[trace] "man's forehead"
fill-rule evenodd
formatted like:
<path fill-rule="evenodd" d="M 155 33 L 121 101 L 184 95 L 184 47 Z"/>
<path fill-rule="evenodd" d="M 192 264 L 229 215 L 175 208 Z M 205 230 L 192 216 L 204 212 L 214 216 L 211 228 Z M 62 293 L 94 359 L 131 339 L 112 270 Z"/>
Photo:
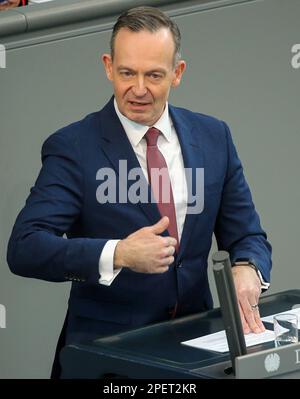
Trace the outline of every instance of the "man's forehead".
<path fill-rule="evenodd" d="M 171 31 L 166 27 L 162 27 L 152 32 L 152 31 L 145 29 L 144 29 L 137 31 L 132 31 L 131 29 L 124 27 L 122 27 L 117 33 L 115 37 L 115 43 L 116 43 L 121 40 L 124 39 L 124 40 L 132 38 L 134 40 L 140 39 L 142 40 L 147 38 L 147 40 L 152 40 L 152 39 L 157 42 L 158 38 L 162 41 L 168 41 L 171 39 L 173 42 Z"/>
<path fill-rule="evenodd" d="M 151 65 L 156 66 L 158 61 L 162 63 L 162 66 L 173 62 L 173 59 L 175 47 L 171 33 L 166 27 L 154 32 L 151 32 L 144 30 L 137 32 L 133 32 L 126 28 L 121 28 L 116 37 L 114 51 L 114 58 L 117 58 L 122 65 L 126 59 L 125 64 L 134 64 L 138 61 L 140 65 L 141 61 L 148 64 L 147 68 L 152 68 Z"/>

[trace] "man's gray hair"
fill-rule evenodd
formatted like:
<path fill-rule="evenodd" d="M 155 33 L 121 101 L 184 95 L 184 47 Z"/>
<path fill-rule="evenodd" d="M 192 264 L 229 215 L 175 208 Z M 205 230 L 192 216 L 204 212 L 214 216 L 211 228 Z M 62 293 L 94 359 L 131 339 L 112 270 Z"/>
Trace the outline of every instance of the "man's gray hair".
<path fill-rule="evenodd" d="M 141 6 L 127 10 L 120 15 L 114 26 L 110 42 L 111 55 L 113 60 L 115 47 L 114 49 L 116 35 L 121 28 L 126 28 L 134 32 L 138 32 L 144 30 L 151 32 L 155 32 L 163 28 L 169 29 L 172 34 L 175 46 L 174 59 L 174 67 L 181 57 L 180 51 L 181 41 L 181 36 L 180 31 L 176 23 L 173 21 L 165 14 L 157 8 L 145 6 Z"/>

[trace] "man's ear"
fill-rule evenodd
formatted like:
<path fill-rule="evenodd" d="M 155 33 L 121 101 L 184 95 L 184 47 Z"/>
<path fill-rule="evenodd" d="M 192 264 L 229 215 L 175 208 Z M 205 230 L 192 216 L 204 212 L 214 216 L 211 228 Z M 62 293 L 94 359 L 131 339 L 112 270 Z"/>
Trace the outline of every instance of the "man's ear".
<path fill-rule="evenodd" d="M 176 65 L 175 70 L 175 74 L 174 78 L 172 82 L 172 87 L 176 87 L 180 84 L 182 76 L 186 68 L 186 64 L 184 60 L 179 60 L 177 64 Z"/>
<path fill-rule="evenodd" d="M 113 80 L 112 73 L 112 59 L 110 54 L 103 54 L 101 58 L 105 69 L 106 74 L 108 79 L 112 81 Z"/>

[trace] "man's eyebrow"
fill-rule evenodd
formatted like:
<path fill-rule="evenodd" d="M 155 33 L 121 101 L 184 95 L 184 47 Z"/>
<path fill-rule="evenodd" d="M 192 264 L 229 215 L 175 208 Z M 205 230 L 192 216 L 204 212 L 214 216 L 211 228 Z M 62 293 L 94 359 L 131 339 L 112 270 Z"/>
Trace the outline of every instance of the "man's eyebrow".
<path fill-rule="evenodd" d="M 131 68 L 123 65 L 121 65 L 117 67 L 117 70 L 124 70 L 133 71 L 131 72 L 135 71 Z"/>
<path fill-rule="evenodd" d="M 159 68 L 154 68 L 146 72 L 147 76 L 149 74 L 156 73 L 160 73 L 164 75 L 166 74 L 166 70 L 162 68 L 158 67 Z M 127 66 L 123 65 L 119 65 L 117 68 L 118 71 L 125 70 L 132 72 L 135 72 L 135 70 Z"/>
<path fill-rule="evenodd" d="M 166 73 L 165 69 L 161 68 L 157 68 L 150 70 L 146 72 L 147 74 L 156 73 L 160 73 L 165 75 Z"/>

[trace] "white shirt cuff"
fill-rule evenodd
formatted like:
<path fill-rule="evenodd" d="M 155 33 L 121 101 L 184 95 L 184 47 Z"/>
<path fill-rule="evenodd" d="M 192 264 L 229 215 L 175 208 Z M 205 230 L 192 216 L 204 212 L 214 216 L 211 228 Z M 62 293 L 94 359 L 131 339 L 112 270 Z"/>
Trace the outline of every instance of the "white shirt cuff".
<path fill-rule="evenodd" d="M 100 277 L 99 279 L 99 283 L 104 285 L 109 286 L 111 285 L 113 281 L 123 268 L 118 269 L 114 269 L 114 265 L 113 262 L 115 249 L 117 244 L 120 240 L 108 240 L 103 249 L 99 259 L 99 273 Z"/>
<path fill-rule="evenodd" d="M 267 290 L 269 287 L 270 285 L 271 284 L 264 281 L 260 271 L 257 268 L 257 272 L 260 279 L 261 284 L 261 288 Z"/>

